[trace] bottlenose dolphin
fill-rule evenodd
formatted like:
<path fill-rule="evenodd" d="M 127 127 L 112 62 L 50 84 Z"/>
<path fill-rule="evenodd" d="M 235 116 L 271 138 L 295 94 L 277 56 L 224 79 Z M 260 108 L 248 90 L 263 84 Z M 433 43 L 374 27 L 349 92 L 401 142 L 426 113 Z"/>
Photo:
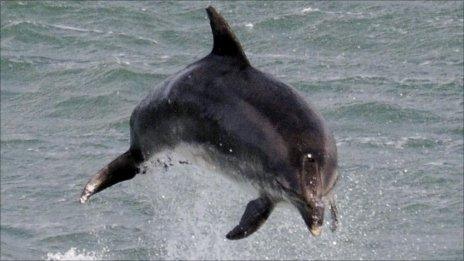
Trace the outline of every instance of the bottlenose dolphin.
<path fill-rule="evenodd" d="M 298 209 L 311 233 L 316 236 L 320 234 L 326 205 L 330 206 L 332 217 L 332 228 L 336 229 L 337 213 L 332 191 L 338 178 L 337 169 L 337 152 L 334 140 L 321 115 L 293 88 L 281 82 L 269 74 L 259 71 L 251 65 L 236 37 L 225 20 L 211 5 L 206 9 L 210 22 L 214 43 L 211 54 L 191 64 L 156 87 L 151 92 L 134 110 L 130 119 L 130 148 L 97 173 L 86 185 L 80 199 L 83 204 L 94 194 L 122 181 L 131 179 L 141 171 L 141 164 L 157 153 L 186 144 L 200 148 L 222 169 L 238 180 L 249 183 L 259 192 L 260 197 L 249 202 L 238 225 L 227 234 L 227 239 L 241 239 L 255 232 L 267 219 L 278 202 L 287 201 Z"/>

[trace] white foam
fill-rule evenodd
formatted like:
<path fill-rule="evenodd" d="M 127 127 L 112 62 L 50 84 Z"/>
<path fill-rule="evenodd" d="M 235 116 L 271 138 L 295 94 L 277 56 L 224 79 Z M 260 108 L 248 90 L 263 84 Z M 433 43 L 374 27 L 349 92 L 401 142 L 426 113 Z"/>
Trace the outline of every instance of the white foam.
<path fill-rule="evenodd" d="M 302 8 L 302 13 L 306 13 L 319 11 L 319 9 L 317 8 L 307 7 L 303 9 Z"/>
<path fill-rule="evenodd" d="M 73 247 L 67 251 L 63 253 L 59 252 L 55 253 L 47 253 L 46 260 L 101 260 L 103 257 L 92 251 L 88 252 L 85 251 L 85 249 L 81 251 L 77 250 L 77 248 Z"/>
<path fill-rule="evenodd" d="M 80 28 L 71 26 L 62 25 L 52 24 L 47 26 L 58 28 L 59 29 L 68 30 L 82 32 L 90 32 L 99 33 L 103 33 L 103 31 L 95 29 L 91 30 L 93 29 Z"/>

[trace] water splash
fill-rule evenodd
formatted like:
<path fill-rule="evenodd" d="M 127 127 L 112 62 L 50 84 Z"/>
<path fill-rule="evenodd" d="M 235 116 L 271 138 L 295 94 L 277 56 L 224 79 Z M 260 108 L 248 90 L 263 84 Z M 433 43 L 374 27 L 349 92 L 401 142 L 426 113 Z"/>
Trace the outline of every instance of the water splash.
<path fill-rule="evenodd" d="M 100 254 L 93 251 L 88 251 L 88 252 L 84 249 L 80 251 L 77 248 L 73 247 L 67 251 L 63 253 L 59 252 L 53 253 L 47 253 L 46 260 L 99 260 L 103 259 L 103 255 Z"/>

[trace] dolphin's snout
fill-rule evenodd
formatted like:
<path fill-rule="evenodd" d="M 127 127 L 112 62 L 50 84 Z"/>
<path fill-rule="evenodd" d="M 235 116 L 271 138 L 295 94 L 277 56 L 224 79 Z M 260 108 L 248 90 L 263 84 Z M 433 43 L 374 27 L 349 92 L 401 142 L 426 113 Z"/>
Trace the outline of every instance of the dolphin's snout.
<path fill-rule="evenodd" d="M 85 203 L 87 202 L 91 195 L 91 192 L 90 192 L 86 190 L 84 190 L 80 198 L 80 203 L 84 204 Z"/>
<path fill-rule="evenodd" d="M 97 193 L 119 182 L 133 178 L 140 170 L 138 166 L 143 159 L 139 151 L 130 150 L 125 153 L 119 156 L 109 164 L 92 177 L 88 182 L 85 187 L 82 193 L 80 198 L 80 202 L 83 203 L 87 202 L 92 195 Z"/>
<path fill-rule="evenodd" d="M 81 195 L 80 199 L 80 203 L 86 203 L 95 192 L 95 189 L 99 186 L 95 183 L 98 183 L 93 179 L 91 179 L 86 185 Z"/>
<path fill-rule="evenodd" d="M 320 235 L 322 231 L 323 224 L 324 210 L 324 206 L 320 205 L 316 207 L 317 203 L 315 202 L 310 203 L 312 204 L 297 204 L 296 206 L 304 220 L 307 227 L 311 234 L 316 237 Z"/>
<path fill-rule="evenodd" d="M 310 229 L 311 234 L 316 237 L 320 235 L 322 231 L 322 227 L 316 224 L 313 224 Z"/>

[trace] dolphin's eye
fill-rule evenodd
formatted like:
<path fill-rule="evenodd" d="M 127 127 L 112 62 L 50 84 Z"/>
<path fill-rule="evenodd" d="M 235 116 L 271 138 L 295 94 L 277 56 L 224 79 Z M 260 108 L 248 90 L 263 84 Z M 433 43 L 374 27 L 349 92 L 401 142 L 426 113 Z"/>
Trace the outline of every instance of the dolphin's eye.
<path fill-rule="evenodd" d="M 315 162 L 315 160 L 312 154 L 311 153 L 307 153 L 305 157 L 306 157 L 306 161 L 311 162 Z"/>

